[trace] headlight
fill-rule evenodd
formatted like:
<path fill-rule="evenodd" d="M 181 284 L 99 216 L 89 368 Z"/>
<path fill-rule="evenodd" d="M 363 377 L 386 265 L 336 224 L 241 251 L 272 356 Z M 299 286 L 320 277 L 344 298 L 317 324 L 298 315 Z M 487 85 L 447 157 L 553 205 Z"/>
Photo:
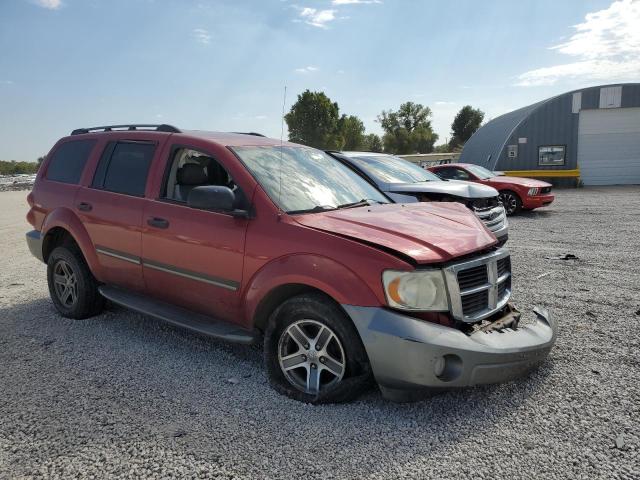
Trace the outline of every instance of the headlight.
<path fill-rule="evenodd" d="M 449 311 L 449 306 L 443 272 L 439 270 L 411 271 L 412 272 L 387 270 L 383 272 L 382 278 L 388 305 L 395 308 L 406 310 L 433 311 Z"/>
<path fill-rule="evenodd" d="M 539 192 L 539 188 L 535 187 L 533 187 L 528 190 L 528 195 L 531 196 L 537 195 Z"/>

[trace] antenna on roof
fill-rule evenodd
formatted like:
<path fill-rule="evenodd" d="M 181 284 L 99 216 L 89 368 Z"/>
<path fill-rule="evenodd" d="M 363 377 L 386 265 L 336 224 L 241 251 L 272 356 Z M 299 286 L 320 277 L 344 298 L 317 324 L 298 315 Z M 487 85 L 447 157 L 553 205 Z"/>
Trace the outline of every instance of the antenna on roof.
<path fill-rule="evenodd" d="M 279 184 L 278 205 L 281 210 L 281 202 L 282 180 L 282 172 L 283 150 L 284 121 L 285 116 L 286 94 L 287 88 L 285 84 L 284 88 L 283 103 L 282 110 L 281 125 L 280 148 L 279 171 Z"/>

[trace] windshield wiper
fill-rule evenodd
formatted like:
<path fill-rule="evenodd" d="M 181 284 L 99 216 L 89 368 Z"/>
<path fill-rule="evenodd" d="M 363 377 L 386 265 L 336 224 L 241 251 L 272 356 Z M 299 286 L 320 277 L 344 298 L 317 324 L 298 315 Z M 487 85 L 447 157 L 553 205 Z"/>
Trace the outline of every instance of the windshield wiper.
<path fill-rule="evenodd" d="M 288 214 L 294 214 L 313 213 L 317 213 L 327 211 L 334 210 L 338 207 L 336 207 L 325 205 L 317 205 L 309 209 L 293 210 L 285 212 Z"/>
<path fill-rule="evenodd" d="M 381 202 L 376 200 L 370 199 L 363 199 L 356 202 L 348 203 L 339 205 L 335 208 L 339 209 L 350 208 L 354 208 L 364 206 L 369 206 L 372 204 L 369 202 L 373 202 L 377 204 L 383 204 L 386 202 Z"/>

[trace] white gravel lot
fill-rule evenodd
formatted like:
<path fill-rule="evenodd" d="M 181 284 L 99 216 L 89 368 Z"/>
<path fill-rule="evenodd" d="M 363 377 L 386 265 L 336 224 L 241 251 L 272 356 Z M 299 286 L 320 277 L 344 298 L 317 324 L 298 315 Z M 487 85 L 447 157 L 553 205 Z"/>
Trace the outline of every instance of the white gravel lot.
<path fill-rule="evenodd" d="M 508 384 L 451 392 L 414 404 L 388 404 L 375 389 L 352 404 L 313 407 L 289 400 L 269 389 L 258 349 L 225 344 L 158 323 L 154 320 L 115 307 L 93 319 L 72 322 L 57 315 L 48 297 L 44 266 L 29 255 L 24 239 L 27 192 L 0 192 L 0 478 L 105 478 L 109 477 L 252 478 L 330 479 L 335 478 L 640 478 L 640 186 L 557 190 L 557 200 L 551 207 L 512 218 L 510 244 L 514 269 L 514 301 L 523 311 L 541 303 L 560 321 L 561 333 L 548 361 L 528 378 Z M 550 260 L 545 257 L 573 252 L 580 260 Z"/>

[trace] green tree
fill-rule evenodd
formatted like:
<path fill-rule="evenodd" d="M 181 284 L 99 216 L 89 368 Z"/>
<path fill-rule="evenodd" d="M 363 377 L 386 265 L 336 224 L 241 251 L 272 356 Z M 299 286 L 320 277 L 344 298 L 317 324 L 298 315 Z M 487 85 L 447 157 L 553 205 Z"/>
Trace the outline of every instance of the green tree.
<path fill-rule="evenodd" d="M 460 147 L 464 145 L 473 134 L 478 130 L 482 123 L 485 114 L 479 109 L 473 109 L 470 105 L 466 105 L 457 113 L 451 126 L 452 132 L 452 138 L 450 142 L 450 148 Z"/>
<path fill-rule="evenodd" d="M 32 174 L 37 172 L 38 168 L 38 164 L 34 162 L 28 162 L 20 161 L 22 162 L 12 161 L 0 161 L 0 175 Z"/>
<path fill-rule="evenodd" d="M 353 115 L 347 116 L 343 114 L 338 121 L 338 134 L 340 138 L 340 143 L 339 148 L 342 150 L 360 150 L 364 148 L 365 142 L 365 127 L 362 121 L 357 117 Z"/>
<path fill-rule="evenodd" d="M 383 111 L 377 118 L 384 131 L 383 142 L 385 151 L 398 154 L 421 153 L 430 153 L 439 136 L 433 132 L 430 119 L 431 111 L 428 107 L 412 102 L 404 102 L 397 111 Z"/>
<path fill-rule="evenodd" d="M 364 137 L 364 143 L 363 148 L 365 151 L 374 152 L 378 153 L 383 151 L 383 146 L 381 138 L 375 134 L 369 134 Z"/>
<path fill-rule="evenodd" d="M 339 148 L 340 137 L 338 133 L 339 109 L 338 104 L 332 101 L 322 92 L 312 92 L 308 89 L 298 96 L 297 100 L 285 116 L 289 132 L 289 140 L 298 143 L 321 149 L 332 149 Z"/>

